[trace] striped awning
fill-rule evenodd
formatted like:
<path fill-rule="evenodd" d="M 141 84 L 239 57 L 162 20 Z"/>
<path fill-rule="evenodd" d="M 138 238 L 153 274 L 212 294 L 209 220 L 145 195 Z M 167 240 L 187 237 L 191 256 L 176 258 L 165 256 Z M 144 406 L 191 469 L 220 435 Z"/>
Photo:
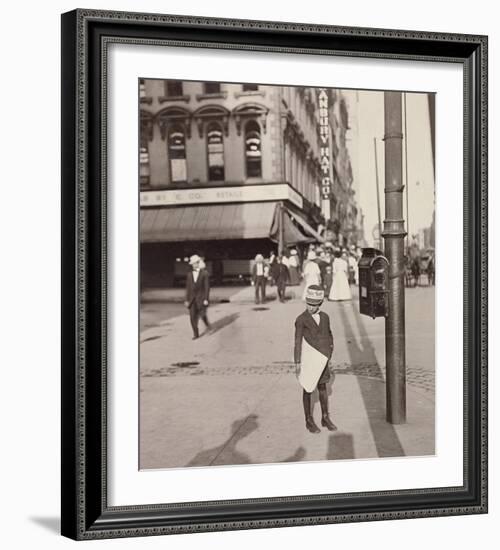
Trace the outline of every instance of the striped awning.
<path fill-rule="evenodd" d="M 154 208 L 142 208 L 140 214 L 140 242 L 166 242 L 243 239 L 271 238 L 270 234 L 276 207 L 276 202 L 206 205 L 188 205 L 180 207 Z"/>

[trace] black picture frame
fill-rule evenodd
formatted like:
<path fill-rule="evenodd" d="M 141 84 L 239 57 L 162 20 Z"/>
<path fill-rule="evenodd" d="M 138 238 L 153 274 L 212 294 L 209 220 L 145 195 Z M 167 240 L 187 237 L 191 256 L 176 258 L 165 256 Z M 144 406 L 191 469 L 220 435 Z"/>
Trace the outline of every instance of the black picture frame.
<path fill-rule="evenodd" d="M 481 36 L 226 19 L 86 10 L 76 10 L 62 15 L 62 440 L 62 534 L 76 540 L 330 523 L 482 513 L 487 512 L 487 37 Z M 107 366 L 106 361 L 106 269 L 107 261 L 106 230 L 106 156 L 101 149 L 107 138 L 105 133 L 106 45 L 127 40 L 137 43 L 175 41 L 189 46 L 344 55 L 385 59 L 419 60 L 462 64 L 464 72 L 464 377 L 464 483 L 461 487 L 307 496 L 177 504 L 128 506 L 116 508 L 107 506 L 106 421 Z"/>

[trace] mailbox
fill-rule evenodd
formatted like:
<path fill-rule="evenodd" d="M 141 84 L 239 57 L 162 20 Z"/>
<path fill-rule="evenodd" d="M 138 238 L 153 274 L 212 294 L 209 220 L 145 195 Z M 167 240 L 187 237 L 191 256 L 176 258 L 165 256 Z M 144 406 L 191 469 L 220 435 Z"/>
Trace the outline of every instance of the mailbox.
<path fill-rule="evenodd" d="M 363 248 L 362 255 L 358 263 L 359 277 L 359 293 L 360 313 L 374 318 L 379 317 L 387 317 L 388 313 L 388 272 L 389 264 L 387 259 L 380 250 L 373 248 Z"/>

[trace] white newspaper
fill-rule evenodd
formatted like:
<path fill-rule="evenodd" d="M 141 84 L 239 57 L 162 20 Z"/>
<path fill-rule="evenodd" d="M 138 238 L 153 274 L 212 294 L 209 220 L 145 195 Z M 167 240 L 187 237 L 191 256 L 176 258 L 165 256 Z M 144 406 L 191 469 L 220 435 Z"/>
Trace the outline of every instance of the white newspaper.
<path fill-rule="evenodd" d="M 307 343 L 307 341 L 303 338 L 302 342 L 301 363 L 300 372 L 298 378 L 300 384 L 306 392 L 311 393 L 316 387 L 319 379 L 328 361 L 328 357 L 323 354 Z"/>

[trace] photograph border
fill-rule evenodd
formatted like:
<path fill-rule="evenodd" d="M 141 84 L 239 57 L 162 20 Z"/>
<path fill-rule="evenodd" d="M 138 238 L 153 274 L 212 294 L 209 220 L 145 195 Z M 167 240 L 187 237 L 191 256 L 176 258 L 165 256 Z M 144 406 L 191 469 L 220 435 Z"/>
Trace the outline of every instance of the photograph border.
<path fill-rule="evenodd" d="M 61 534 L 77 540 L 302 525 L 483 513 L 487 512 L 487 37 L 483 36 L 195 17 L 92 10 L 76 10 L 62 15 L 62 410 Z M 107 51 L 110 43 L 214 48 L 339 56 L 460 63 L 464 72 L 464 209 L 463 216 L 464 238 L 464 411 L 463 486 L 455 487 L 233 500 L 111 507 L 107 503 L 107 318 L 107 130 Z"/>

